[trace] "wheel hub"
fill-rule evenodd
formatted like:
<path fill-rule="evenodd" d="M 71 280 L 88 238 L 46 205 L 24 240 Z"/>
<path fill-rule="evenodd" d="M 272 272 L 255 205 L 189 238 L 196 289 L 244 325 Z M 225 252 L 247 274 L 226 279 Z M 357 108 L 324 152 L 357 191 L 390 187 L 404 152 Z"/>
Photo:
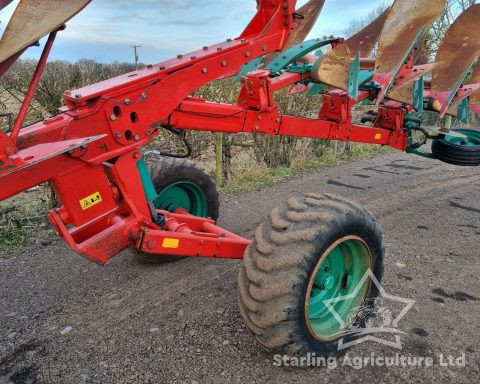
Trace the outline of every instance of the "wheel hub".
<path fill-rule="evenodd" d="M 348 237 L 335 242 L 324 254 L 320 259 L 314 271 L 310 280 L 306 297 L 306 315 L 308 327 L 316 339 L 327 340 L 335 339 L 344 329 L 338 320 L 337 315 L 348 326 L 355 319 L 357 311 L 364 303 L 365 298 L 368 294 L 370 282 L 366 281 L 362 286 L 358 286 L 366 272 L 371 266 L 371 254 L 364 241 L 356 237 Z M 327 301 L 334 310 L 332 311 L 327 305 Z M 336 298 L 342 298 L 335 302 Z"/>
<path fill-rule="evenodd" d="M 173 213 L 177 208 L 182 208 L 193 215 L 206 218 L 208 210 L 208 203 L 205 194 L 199 186 L 189 181 L 178 181 L 180 182 L 173 183 L 163 189 L 154 201 L 154 204 L 157 209 L 165 210 Z"/>

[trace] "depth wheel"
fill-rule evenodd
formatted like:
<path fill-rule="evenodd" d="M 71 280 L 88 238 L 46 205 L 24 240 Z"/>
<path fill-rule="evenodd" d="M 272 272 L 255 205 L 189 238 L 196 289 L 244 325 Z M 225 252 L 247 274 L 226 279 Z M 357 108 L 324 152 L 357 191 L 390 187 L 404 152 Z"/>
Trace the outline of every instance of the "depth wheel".
<path fill-rule="evenodd" d="M 462 166 L 480 166 L 480 129 L 472 129 L 457 128 L 451 130 L 460 133 L 466 136 L 467 139 L 447 134 L 444 138 L 433 140 L 432 147 L 432 152 L 435 158 L 450 164 Z"/>
<path fill-rule="evenodd" d="M 383 252 L 382 233 L 371 214 L 365 209 L 354 203 L 334 195 L 308 194 L 302 197 L 289 199 L 286 207 L 272 210 L 269 220 L 259 226 L 252 244 L 246 251 L 243 265 L 239 273 L 239 305 L 244 321 L 261 345 L 270 350 L 291 356 L 302 356 L 309 352 L 321 356 L 332 356 L 338 353 L 338 341 L 343 337 L 345 344 L 355 339 L 354 333 L 343 333 L 353 326 L 364 327 L 379 290 L 369 276 L 364 284 L 359 284 L 369 269 L 380 282 L 383 274 Z M 347 326 L 343 329 L 333 312 L 326 306 L 325 300 L 351 295 L 350 299 L 330 303 L 335 312 Z"/>
<path fill-rule="evenodd" d="M 155 208 L 167 211 L 172 212 L 179 208 L 183 208 L 189 213 L 195 216 L 202 217 L 208 217 L 216 221 L 218 219 L 220 206 L 219 197 L 215 184 L 211 177 L 202 169 L 190 160 L 164 157 L 156 157 L 153 161 L 148 161 L 147 165 L 153 184 L 158 195 L 154 202 Z M 137 255 L 140 260 L 147 263 L 163 263 L 180 260 L 183 257 L 163 255 L 152 255 L 139 252 Z"/>

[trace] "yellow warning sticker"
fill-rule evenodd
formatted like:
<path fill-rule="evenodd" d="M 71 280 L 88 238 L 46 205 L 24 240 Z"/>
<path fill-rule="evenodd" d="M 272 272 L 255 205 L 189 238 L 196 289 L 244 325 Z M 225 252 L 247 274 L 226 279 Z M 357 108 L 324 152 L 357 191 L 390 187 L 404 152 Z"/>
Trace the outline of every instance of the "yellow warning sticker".
<path fill-rule="evenodd" d="M 102 202 L 101 194 L 98 192 L 95 193 L 79 200 L 82 210 L 86 210 Z"/>
<path fill-rule="evenodd" d="M 165 248 L 177 249 L 179 246 L 179 239 L 169 238 L 164 238 L 163 240 L 162 247 Z"/>
<path fill-rule="evenodd" d="M 375 136 L 375 140 L 380 140 L 382 138 L 382 134 L 376 134 Z"/>

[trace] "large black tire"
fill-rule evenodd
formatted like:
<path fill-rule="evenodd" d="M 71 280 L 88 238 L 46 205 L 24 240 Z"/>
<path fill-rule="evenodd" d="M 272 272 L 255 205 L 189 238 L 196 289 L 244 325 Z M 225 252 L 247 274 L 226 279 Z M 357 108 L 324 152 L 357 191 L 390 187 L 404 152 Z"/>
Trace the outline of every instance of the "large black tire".
<path fill-rule="evenodd" d="M 468 145 L 456 143 L 443 138 L 433 140 L 432 147 L 432 152 L 435 158 L 447 163 L 460 166 L 480 166 L 480 144 L 477 145 L 478 141 L 474 141 L 475 145 Z M 468 134 L 478 134 L 480 137 L 480 129 L 475 129 L 457 128 L 450 131 Z"/>
<path fill-rule="evenodd" d="M 219 216 L 219 209 L 220 205 L 219 196 L 214 182 L 207 172 L 202 169 L 191 160 L 159 156 L 147 161 L 147 167 L 157 194 L 172 184 L 181 181 L 185 181 L 190 182 L 198 186 L 203 192 L 207 200 L 207 214 L 206 216 L 216 221 Z M 181 260 L 183 257 L 163 255 L 154 255 L 138 252 L 137 256 L 139 260 L 145 263 L 159 264 Z"/>
<path fill-rule="evenodd" d="M 268 350 L 291 356 L 301 356 L 311 352 L 324 357 L 338 355 L 337 346 L 339 338 L 327 341 L 316 338 L 308 325 L 306 310 L 306 301 L 311 279 L 324 254 L 339 240 L 349 236 L 359 237 L 367 246 L 371 254 L 371 268 L 378 281 L 382 279 L 384 254 L 381 230 L 370 213 L 359 205 L 334 195 L 307 194 L 301 197 L 289 199 L 286 207 L 272 210 L 269 220 L 259 226 L 255 234 L 254 242 L 246 251 L 243 265 L 238 276 L 240 310 L 246 324 L 260 344 Z M 366 289 L 365 302 L 373 303 L 379 291 L 374 283 Z M 369 313 L 358 312 L 355 323 L 356 326 L 364 326 Z M 344 342 L 353 341 L 346 336 Z"/>

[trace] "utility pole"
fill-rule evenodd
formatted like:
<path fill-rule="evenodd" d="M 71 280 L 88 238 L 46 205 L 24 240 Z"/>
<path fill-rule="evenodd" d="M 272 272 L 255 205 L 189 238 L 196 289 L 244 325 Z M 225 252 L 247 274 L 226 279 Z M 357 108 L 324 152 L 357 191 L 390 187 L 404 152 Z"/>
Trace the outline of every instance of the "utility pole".
<path fill-rule="evenodd" d="M 138 69 L 139 56 L 138 53 L 138 48 L 140 48 L 143 46 L 141 45 L 130 45 L 130 47 L 134 49 L 135 68 Z"/>

